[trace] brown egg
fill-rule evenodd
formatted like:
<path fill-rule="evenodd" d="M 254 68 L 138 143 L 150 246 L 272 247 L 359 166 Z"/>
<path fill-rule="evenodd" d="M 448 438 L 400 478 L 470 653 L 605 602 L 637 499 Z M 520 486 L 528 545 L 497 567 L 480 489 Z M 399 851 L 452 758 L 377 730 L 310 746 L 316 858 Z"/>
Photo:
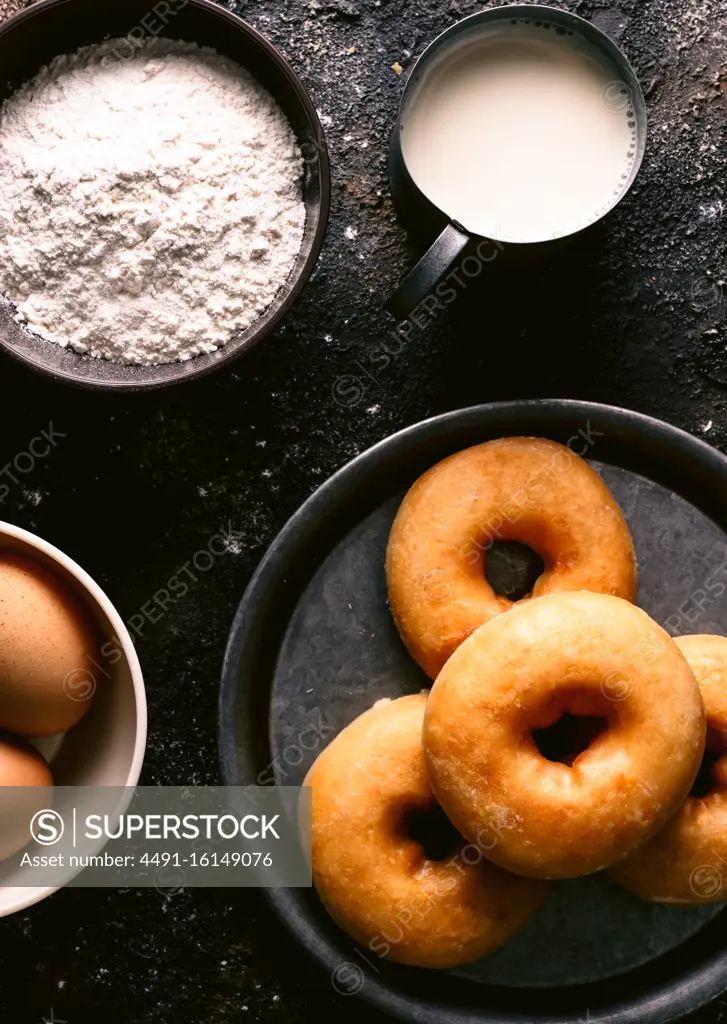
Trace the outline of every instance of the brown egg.
<path fill-rule="evenodd" d="M 19 738 L 0 734 L 0 860 L 6 859 L 25 847 L 31 839 L 30 824 L 36 812 L 52 806 L 52 774 L 46 762 L 34 748 Z"/>
<path fill-rule="evenodd" d="M 37 750 L 22 739 L 5 734 L 0 734 L 0 786 L 4 787 L 47 786 L 52 786 L 53 782 L 51 771 L 45 760 Z"/>
<path fill-rule="evenodd" d="M 4 552 L 0 557 L 0 729 L 27 736 L 45 736 L 65 731 L 78 722 L 89 709 L 96 686 L 94 673 L 96 649 L 94 633 L 79 604 L 67 588 L 43 567 L 29 558 Z"/>

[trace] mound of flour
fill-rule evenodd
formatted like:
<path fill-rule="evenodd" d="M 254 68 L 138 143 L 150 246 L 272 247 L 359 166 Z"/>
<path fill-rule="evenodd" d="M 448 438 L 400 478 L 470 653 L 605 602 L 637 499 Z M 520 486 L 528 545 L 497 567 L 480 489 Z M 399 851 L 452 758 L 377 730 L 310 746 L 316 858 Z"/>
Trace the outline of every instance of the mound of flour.
<path fill-rule="evenodd" d="M 291 126 L 271 96 L 234 62 L 198 45 L 153 39 L 131 49 L 128 41 L 114 40 L 59 57 L 11 97 L 0 110 L 0 291 L 17 306 L 19 320 L 45 339 L 97 357 L 128 363 L 161 363 L 187 359 L 225 345 L 234 331 L 250 325 L 270 304 L 288 276 L 300 251 L 305 223 L 302 183 L 303 159 Z"/>

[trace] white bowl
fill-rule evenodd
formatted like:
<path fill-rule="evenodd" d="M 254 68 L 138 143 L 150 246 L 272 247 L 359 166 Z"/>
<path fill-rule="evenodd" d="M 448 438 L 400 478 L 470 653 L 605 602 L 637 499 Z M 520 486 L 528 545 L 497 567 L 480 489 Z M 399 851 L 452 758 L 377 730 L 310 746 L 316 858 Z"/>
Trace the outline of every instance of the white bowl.
<path fill-rule="evenodd" d="M 99 661 L 98 679 L 93 681 L 94 695 L 91 707 L 82 720 L 64 735 L 31 741 L 49 761 L 56 786 L 104 786 L 131 787 L 127 798 L 118 807 L 119 813 L 125 810 L 140 776 L 146 744 L 147 726 L 146 696 L 141 669 L 130 634 L 108 597 L 87 573 L 63 552 L 34 534 L 7 523 L 0 521 L 0 553 L 8 550 L 31 557 L 46 567 L 75 594 L 96 624 L 104 643 L 100 650 L 107 652 Z M 31 906 L 55 892 L 57 888 L 24 886 L 16 868 L 10 872 L 0 864 L 0 918 Z M 84 697 L 85 680 L 78 680 L 78 700 Z M 54 808 L 63 814 L 63 797 L 54 802 Z"/>

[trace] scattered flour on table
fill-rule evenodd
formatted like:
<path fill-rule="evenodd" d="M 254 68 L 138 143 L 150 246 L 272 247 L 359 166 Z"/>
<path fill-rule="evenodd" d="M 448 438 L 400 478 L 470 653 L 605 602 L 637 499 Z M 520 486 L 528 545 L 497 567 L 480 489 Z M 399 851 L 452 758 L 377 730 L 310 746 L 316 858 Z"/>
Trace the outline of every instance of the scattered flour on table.
<path fill-rule="evenodd" d="M 272 97 L 234 62 L 198 45 L 153 38 L 129 51 L 128 40 L 112 40 L 57 58 L 0 108 L 0 291 L 17 306 L 19 320 L 46 339 L 96 357 L 129 363 L 161 363 L 188 359 L 224 346 L 234 332 L 250 325 L 271 303 L 292 269 L 301 248 L 306 216 L 302 193 L 303 160 L 294 132 Z"/>

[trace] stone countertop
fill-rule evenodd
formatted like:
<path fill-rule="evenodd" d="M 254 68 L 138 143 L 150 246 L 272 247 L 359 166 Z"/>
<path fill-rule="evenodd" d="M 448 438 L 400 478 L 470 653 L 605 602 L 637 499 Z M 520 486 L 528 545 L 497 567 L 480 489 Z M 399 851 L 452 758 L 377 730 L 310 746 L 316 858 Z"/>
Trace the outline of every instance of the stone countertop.
<path fill-rule="evenodd" d="M 446 25 L 482 6 L 469 0 L 247 0 L 229 4 L 280 46 L 311 90 L 327 131 L 333 162 L 333 216 L 321 263 L 304 296 L 279 332 L 236 365 L 188 388 L 138 395 L 95 394 L 63 388 L 3 360 L 0 375 L 0 467 L 7 467 L 51 423 L 59 443 L 13 484 L 0 504 L 1 517 L 40 534 L 75 558 L 101 583 L 127 621 L 222 528 L 232 533 L 225 552 L 155 624 L 147 623 L 137 641 L 148 689 L 151 732 L 143 779 L 146 784 L 217 783 L 216 702 L 221 659 L 232 615 L 254 567 L 284 522 L 319 484 L 354 455 L 406 425 L 447 410 L 506 397 L 567 397 L 612 403 L 662 417 L 727 451 L 725 315 L 725 137 L 727 4 L 722 0 L 622 0 L 621 5 L 575 0 L 562 5 L 596 22 L 623 44 L 645 87 L 650 118 L 649 144 L 643 169 L 632 191 L 603 225 L 549 262 L 509 275 L 495 265 L 450 308 L 399 346 L 378 306 L 416 254 L 395 220 L 387 188 L 386 157 L 390 131 L 408 71 L 425 44 Z M 375 1018 L 354 1000 L 343 998 L 286 935 L 254 891 L 194 890 L 171 896 L 152 890 L 67 890 L 0 924 L 0 1006 L 9 1024 L 62 1021 L 72 1024 L 246 1024 L 251 1021 L 292 1024 L 343 1014 L 354 1024 Z M 703 1024 L 717 1024 L 727 1012 L 722 1000 L 694 1018 Z"/>

